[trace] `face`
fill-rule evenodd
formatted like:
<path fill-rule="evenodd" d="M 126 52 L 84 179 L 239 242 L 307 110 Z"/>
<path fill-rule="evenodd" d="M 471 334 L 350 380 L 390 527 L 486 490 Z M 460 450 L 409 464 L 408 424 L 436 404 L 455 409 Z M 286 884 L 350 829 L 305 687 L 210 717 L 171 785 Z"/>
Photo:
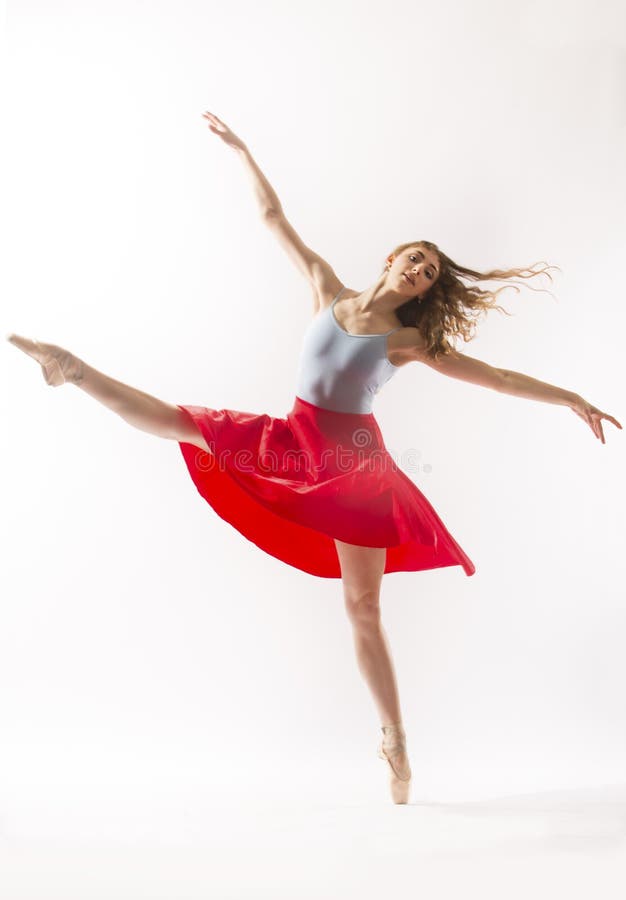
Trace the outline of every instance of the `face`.
<path fill-rule="evenodd" d="M 405 291 L 408 297 L 417 296 L 422 297 L 436 281 L 440 273 L 440 263 L 435 253 L 422 247 L 416 245 L 401 251 L 395 258 L 392 254 L 387 261 L 387 277 L 389 282 L 399 290 Z"/>

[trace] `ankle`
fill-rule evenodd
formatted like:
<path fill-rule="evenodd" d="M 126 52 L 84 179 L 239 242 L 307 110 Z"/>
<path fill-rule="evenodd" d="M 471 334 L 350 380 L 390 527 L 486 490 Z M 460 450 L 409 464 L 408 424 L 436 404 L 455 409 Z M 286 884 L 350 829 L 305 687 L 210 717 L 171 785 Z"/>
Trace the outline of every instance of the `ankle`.
<path fill-rule="evenodd" d="M 60 366 L 67 383 L 71 383 L 76 385 L 80 385 L 85 377 L 87 367 L 83 360 L 64 348 L 57 345 L 51 345 L 55 348 L 53 354 L 59 365 Z"/>
<path fill-rule="evenodd" d="M 385 748 L 392 747 L 397 747 L 399 751 L 406 751 L 406 734 L 402 722 L 398 722 L 380 726 L 383 733 L 383 745 Z"/>
<path fill-rule="evenodd" d="M 402 721 L 391 723 L 386 723 L 380 726 L 384 734 L 394 735 L 398 734 L 404 736 L 405 734 L 404 726 Z"/>
<path fill-rule="evenodd" d="M 68 380 L 72 383 L 78 386 L 84 381 L 87 367 L 83 360 L 71 353 L 72 361 Z"/>

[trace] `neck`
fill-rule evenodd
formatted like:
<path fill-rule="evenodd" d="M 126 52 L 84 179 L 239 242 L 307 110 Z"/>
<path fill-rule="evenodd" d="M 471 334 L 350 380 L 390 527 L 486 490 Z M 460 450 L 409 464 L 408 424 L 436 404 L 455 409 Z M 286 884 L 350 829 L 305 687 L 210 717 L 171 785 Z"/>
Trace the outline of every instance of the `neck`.
<path fill-rule="evenodd" d="M 378 312 L 382 315 L 389 315 L 393 313 L 410 299 L 406 294 L 392 289 L 386 286 L 386 273 L 383 273 L 378 280 L 355 298 L 359 309 L 364 312 L 370 312 L 374 311 Z"/>

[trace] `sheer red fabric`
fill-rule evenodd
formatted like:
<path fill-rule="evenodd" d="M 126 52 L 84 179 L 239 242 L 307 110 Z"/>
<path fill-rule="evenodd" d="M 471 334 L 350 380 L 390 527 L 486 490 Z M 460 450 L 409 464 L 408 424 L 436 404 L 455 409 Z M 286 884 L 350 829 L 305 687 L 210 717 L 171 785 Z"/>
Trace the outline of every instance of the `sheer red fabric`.
<path fill-rule="evenodd" d="M 386 448 L 374 414 L 340 413 L 322 408 L 296 397 L 291 410 L 284 418 L 236 410 L 178 405 L 188 414 L 208 444 L 210 453 L 183 441 L 179 445 L 191 477 L 199 493 L 221 517 L 262 550 L 285 563 L 315 576 L 341 578 L 340 564 L 333 539 L 364 546 L 387 548 L 385 573 L 422 570 L 461 565 L 468 576 L 476 571 L 473 563 L 446 528 L 430 502 L 400 468 Z"/>

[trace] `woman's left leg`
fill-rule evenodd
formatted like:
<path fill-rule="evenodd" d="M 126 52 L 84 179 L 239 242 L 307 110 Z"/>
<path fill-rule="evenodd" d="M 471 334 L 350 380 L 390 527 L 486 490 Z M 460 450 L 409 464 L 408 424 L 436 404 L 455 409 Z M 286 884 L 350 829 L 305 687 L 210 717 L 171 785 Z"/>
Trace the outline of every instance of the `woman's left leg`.
<path fill-rule="evenodd" d="M 7 340 L 41 364 L 46 383 L 55 387 L 66 382 L 75 385 L 118 415 L 135 428 L 162 438 L 189 443 L 209 452 L 209 447 L 203 436 L 183 410 L 174 405 L 115 379 L 90 366 L 83 360 L 58 345 L 39 342 L 13 334 Z"/>

